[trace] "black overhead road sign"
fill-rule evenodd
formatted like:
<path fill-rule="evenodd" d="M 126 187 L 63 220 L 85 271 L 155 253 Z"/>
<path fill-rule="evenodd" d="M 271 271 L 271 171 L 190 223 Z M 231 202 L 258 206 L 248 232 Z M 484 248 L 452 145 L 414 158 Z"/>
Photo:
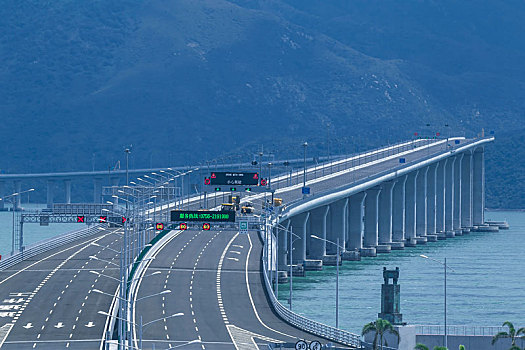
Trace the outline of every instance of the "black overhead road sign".
<path fill-rule="evenodd" d="M 217 185 L 237 185 L 242 186 L 246 185 L 251 186 L 257 186 L 259 183 L 259 174 L 255 172 L 212 172 L 210 176 L 210 185 L 214 186 Z"/>

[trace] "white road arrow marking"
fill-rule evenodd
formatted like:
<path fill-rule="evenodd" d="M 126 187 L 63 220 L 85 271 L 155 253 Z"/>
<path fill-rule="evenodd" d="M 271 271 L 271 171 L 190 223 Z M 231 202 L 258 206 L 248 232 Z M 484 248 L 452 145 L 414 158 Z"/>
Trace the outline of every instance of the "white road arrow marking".
<path fill-rule="evenodd" d="M 32 323 L 28 323 L 24 326 L 23 327 L 23 328 L 28 329 L 33 328 Z"/>
<path fill-rule="evenodd" d="M 58 322 L 57 325 L 53 326 L 58 329 L 60 328 L 63 328 L 64 326 L 62 322 Z"/>
<path fill-rule="evenodd" d="M 90 328 L 95 326 L 93 322 L 91 320 L 89 323 L 85 325 L 86 327 Z"/>

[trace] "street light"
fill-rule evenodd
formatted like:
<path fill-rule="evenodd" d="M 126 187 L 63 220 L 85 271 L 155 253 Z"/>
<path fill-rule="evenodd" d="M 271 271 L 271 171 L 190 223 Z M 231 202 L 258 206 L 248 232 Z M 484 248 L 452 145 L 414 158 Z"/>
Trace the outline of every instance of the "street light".
<path fill-rule="evenodd" d="M 129 155 L 131 152 L 131 146 L 132 148 L 131 144 L 130 147 L 125 149 L 124 151 L 126 154 L 126 185 L 129 185 Z"/>
<path fill-rule="evenodd" d="M 12 208 L 12 248 L 11 255 L 13 255 L 15 250 L 15 219 L 15 201 L 16 197 L 22 194 L 34 191 L 36 189 L 32 188 L 27 190 L 19 192 L 16 192 L 10 195 L 0 198 L 2 201 L 8 198 L 12 199 L 11 200 Z M 22 242 L 23 237 L 21 235 L 20 240 L 20 245 L 19 249 L 22 249 L 23 241 Z"/>
<path fill-rule="evenodd" d="M 319 237 L 315 235 L 311 235 L 312 238 L 324 241 L 328 243 L 330 243 L 336 246 L 337 247 L 336 264 L 336 328 L 339 328 L 338 325 L 339 301 L 339 266 L 340 252 L 340 248 L 341 248 L 345 249 L 339 245 L 339 238 L 338 236 L 335 243 L 329 240 Z"/>
<path fill-rule="evenodd" d="M 306 187 L 306 152 L 308 144 L 307 142 L 304 142 L 302 146 L 303 146 L 304 150 L 304 164 L 303 181 L 303 187 Z"/>
<path fill-rule="evenodd" d="M 440 264 L 443 265 L 444 269 L 444 347 L 447 348 L 448 341 L 447 326 L 447 268 L 454 272 L 456 272 L 456 271 L 448 266 L 447 265 L 447 260 L 445 256 L 444 261 L 445 262 L 442 262 L 436 259 L 428 257 L 428 256 L 421 254 L 420 257 L 426 259 L 431 260 Z"/>

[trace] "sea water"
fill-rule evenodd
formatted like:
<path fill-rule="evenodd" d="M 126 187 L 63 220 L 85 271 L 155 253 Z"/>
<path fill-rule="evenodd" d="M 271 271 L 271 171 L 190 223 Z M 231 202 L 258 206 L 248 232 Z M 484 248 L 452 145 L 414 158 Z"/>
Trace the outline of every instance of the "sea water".
<path fill-rule="evenodd" d="M 27 246 L 39 241 L 53 237 L 60 234 L 80 229 L 85 228 L 85 224 L 68 223 L 50 224 L 47 226 L 40 226 L 39 223 L 25 223 L 23 227 L 24 241 L 24 245 Z M 4 257 L 11 253 L 12 247 L 13 217 L 13 212 L 2 211 L 0 214 L 0 254 Z M 29 210 L 35 210 L 45 208 L 45 205 L 33 204 L 23 204 L 24 209 Z M 5 206 L 10 209 L 9 205 Z"/>
<path fill-rule="evenodd" d="M 507 220 L 511 229 L 492 233 L 473 232 L 467 235 L 380 255 L 373 258 L 363 258 L 358 262 L 344 262 L 340 268 L 339 291 L 339 327 L 359 334 L 365 324 L 378 318 L 381 305 L 381 290 L 383 267 L 390 269 L 400 268 L 401 311 L 404 321 L 410 324 L 443 325 L 444 311 L 444 272 L 443 265 L 419 256 L 422 254 L 440 261 L 447 257 L 447 264 L 455 271 L 447 270 L 447 324 L 454 325 L 496 326 L 510 320 L 517 327 L 525 327 L 525 212 L 505 212 L 495 211 L 486 213 L 486 220 Z M 335 294 L 336 280 L 335 267 L 323 267 L 323 271 L 307 273 L 307 277 L 293 279 L 293 311 L 328 325 L 335 326 Z M 280 284 L 279 289 L 279 298 L 282 304 L 288 305 L 289 284 Z"/>

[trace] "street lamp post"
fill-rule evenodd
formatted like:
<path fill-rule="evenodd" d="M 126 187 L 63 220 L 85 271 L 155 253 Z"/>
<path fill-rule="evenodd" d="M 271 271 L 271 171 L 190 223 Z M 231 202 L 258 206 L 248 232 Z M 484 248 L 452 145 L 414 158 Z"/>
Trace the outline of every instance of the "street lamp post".
<path fill-rule="evenodd" d="M 304 160 L 303 183 L 303 187 L 306 187 L 306 151 L 308 144 L 309 143 L 305 142 L 303 143 L 304 153 Z"/>
<path fill-rule="evenodd" d="M 339 302 L 339 268 L 340 252 L 340 248 L 342 248 L 339 244 L 339 237 L 337 237 L 336 242 L 333 242 L 317 236 L 315 235 L 311 235 L 312 238 L 324 241 L 328 243 L 330 243 L 336 246 L 337 250 L 336 261 L 336 310 L 336 328 L 340 328 L 338 326 Z"/>
<path fill-rule="evenodd" d="M 447 265 L 447 260 L 445 256 L 444 261 L 444 262 L 429 257 L 421 254 L 420 257 L 421 257 L 425 259 L 431 260 L 440 264 L 443 265 L 444 269 L 444 347 L 447 348 L 448 342 L 447 321 L 447 268 L 454 272 L 456 271 L 448 266 Z"/>
<path fill-rule="evenodd" d="M 22 194 L 34 191 L 36 189 L 32 188 L 27 190 L 19 192 L 16 192 L 10 195 L 6 196 L 0 198 L 0 201 L 3 201 L 8 198 L 10 199 L 12 206 L 12 246 L 11 255 L 13 255 L 15 250 L 15 243 L 16 239 L 15 234 L 15 227 L 16 225 L 15 220 L 15 216 L 16 198 Z M 22 243 L 24 242 L 19 242 L 21 243 L 19 249 L 22 249 Z M 22 237 L 19 238 L 22 240 Z"/>

